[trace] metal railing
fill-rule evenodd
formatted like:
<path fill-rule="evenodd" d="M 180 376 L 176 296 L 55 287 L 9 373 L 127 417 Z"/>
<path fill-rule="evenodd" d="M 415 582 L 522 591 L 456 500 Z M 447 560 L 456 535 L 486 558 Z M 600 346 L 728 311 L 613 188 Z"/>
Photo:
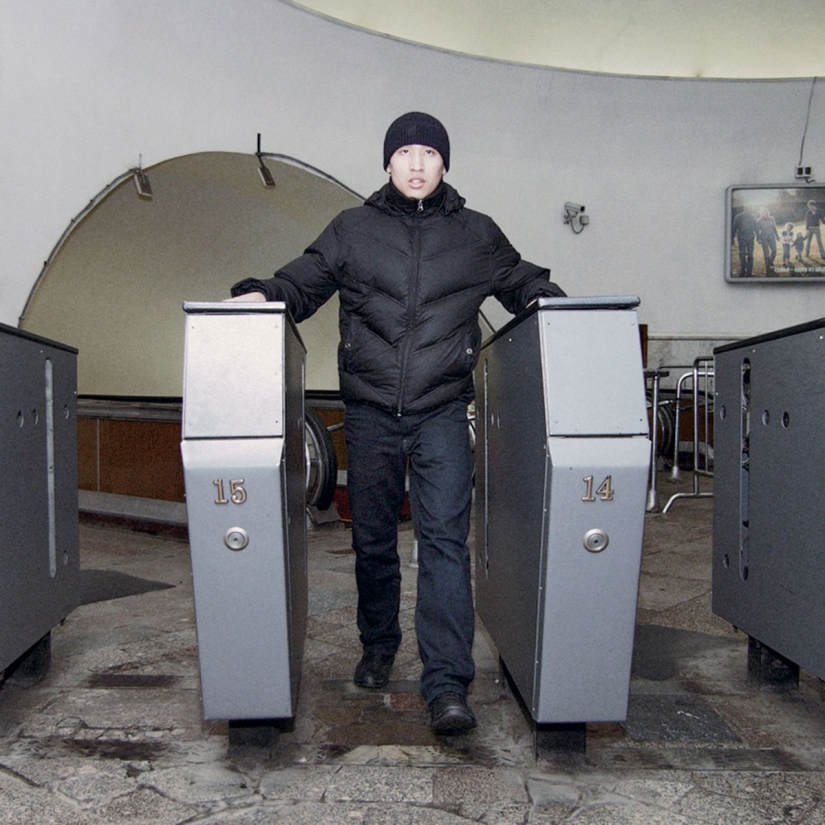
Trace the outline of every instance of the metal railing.
<path fill-rule="evenodd" d="M 714 398 L 714 363 L 712 357 L 700 357 L 694 360 L 692 370 L 681 375 L 678 380 L 676 389 L 673 461 L 670 477 L 673 482 L 680 478 L 679 456 L 680 452 L 680 417 L 685 411 L 685 395 L 689 391 L 692 402 L 693 430 L 692 455 L 692 492 L 678 492 L 671 496 L 661 512 L 666 513 L 675 501 L 682 498 L 699 498 L 712 497 L 712 491 L 701 490 L 701 478 L 713 477 L 713 420 Z"/>

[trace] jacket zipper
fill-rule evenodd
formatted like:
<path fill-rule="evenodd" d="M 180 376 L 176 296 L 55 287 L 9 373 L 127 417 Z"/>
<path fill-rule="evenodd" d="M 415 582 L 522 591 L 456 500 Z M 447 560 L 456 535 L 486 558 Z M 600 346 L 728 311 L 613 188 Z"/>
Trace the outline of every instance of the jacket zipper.
<path fill-rule="evenodd" d="M 403 352 L 396 406 L 396 415 L 399 419 L 402 415 L 402 403 L 411 339 L 411 334 L 414 324 L 417 301 L 417 289 L 419 277 L 420 259 L 420 217 L 424 211 L 423 201 L 419 200 L 414 217 L 414 233 L 413 254 L 414 266 L 410 289 L 410 299 L 408 305 L 408 315 L 405 339 L 403 345 Z"/>

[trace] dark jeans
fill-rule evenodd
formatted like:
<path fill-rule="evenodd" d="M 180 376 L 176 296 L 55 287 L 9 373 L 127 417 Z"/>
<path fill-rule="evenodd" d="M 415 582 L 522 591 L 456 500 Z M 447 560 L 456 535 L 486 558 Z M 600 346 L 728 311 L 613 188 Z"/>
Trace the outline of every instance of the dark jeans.
<path fill-rule="evenodd" d="M 431 412 L 398 417 L 365 404 L 347 403 L 345 419 L 348 497 L 351 510 L 358 593 L 358 623 L 361 641 L 366 652 L 394 654 L 400 645 L 401 632 L 398 620 L 401 575 L 397 544 L 399 518 L 404 496 L 406 471 L 409 464 L 411 512 L 418 542 L 418 593 L 415 617 L 419 651 L 423 665 L 421 692 L 428 703 L 448 688 L 464 694 L 475 673 L 472 654 L 474 618 L 468 545 L 472 488 L 472 470 L 466 402 L 451 402 Z"/>
<path fill-rule="evenodd" d="M 807 231 L 806 249 L 805 254 L 810 256 L 811 247 L 813 238 L 816 238 L 819 251 L 821 257 L 825 255 L 825 251 L 823 249 L 823 245 L 820 226 L 813 228 L 808 228 Z"/>
<path fill-rule="evenodd" d="M 770 237 L 765 240 L 761 240 L 761 244 L 765 263 L 766 273 L 773 268 L 777 251 L 777 246 L 775 238 Z"/>
<path fill-rule="evenodd" d="M 753 267 L 755 239 L 753 235 L 748 238 L 744 238 L 740 235 L 738 239 L 740 266 L 740 276 L 749 277 L 752 275 Z"/>

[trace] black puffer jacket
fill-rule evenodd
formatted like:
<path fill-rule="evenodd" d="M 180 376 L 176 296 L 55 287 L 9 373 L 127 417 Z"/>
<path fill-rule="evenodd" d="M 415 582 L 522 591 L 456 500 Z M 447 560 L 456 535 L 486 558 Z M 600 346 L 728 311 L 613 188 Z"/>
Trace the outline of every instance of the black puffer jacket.
<path fill-rule="evenodd" d="M 453 400 L 471 401 L 474 393 L 472 376 L 482 338 L 477 315 L 483 300 L 494 294 L 513 315 L 521 311 L 534 297 L 565 293 L 549 280 L 549 271 L 523 261 L 495 223 L 483 214 L 464 208 L 464 199 L 449 185 L 444 183 L 423 202 L 406 198 L 388 183 L 361 206 L 341 212 L 303 254 L 276 272 L 272 280 L 244 280 L 232 288 L 233 295 L 262 290 L 269 300 L 285 301 L 298 323 L 311 315 L 338 289 L 340 300 L 340 341 L 338 355 L 342 399 L 366 402 L 397 414 L 421 413 Z"/>

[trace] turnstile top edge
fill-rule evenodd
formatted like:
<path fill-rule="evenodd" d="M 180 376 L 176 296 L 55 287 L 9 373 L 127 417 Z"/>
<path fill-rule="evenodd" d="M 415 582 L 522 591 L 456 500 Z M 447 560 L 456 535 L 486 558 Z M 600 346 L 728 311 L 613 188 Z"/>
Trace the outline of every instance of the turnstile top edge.
<path fill-rule="evenodd" d="M 508 334 L 517 326 L 538 312 L 544 310 L 553 311 L 634 310 L 641 302 L 639 297 L 633 296 L 592 296 L 570 297 L 555 297 L 541 296 L 518 315 L 511 319 L 503 326 L 482 342 L 482 348 L 486 348 L 503 335 Z"/>
<path fill-rule="evenodd" d="M 192 314 L 199 314 L 222 313 L 232 314 L 285 313 L 287 309 L 285 302 L 228 302 L 224 301 L 212 302 L 199 302 L 183 301 L 183 311 Z"/>
<path fill-rule="evenodd" d="M 567 297 L 551 297 L 547 296 L 538 298 L 537 304 L 540 309 L 574 310 L 591 309 L 611 309 L 615 310 L 632 309 L 638 307 L 641 302 L 639 296 L 589 296 Z"/>
<path fill-rule="evenodd" d="M 714 348 L 713 353 L 715 355 L 740 349 L 746 349 L 756 345 L 802 333 L 822 329 L 825 325 L 825 318 L 819 319 L 803 323 L 782 329 L 726 344 Z"/>
<path fill-rule="evenodd" d="M 0 333 L 5 333 L 11 336 L 23 339 L 38 344 L 65 351 L 66 353 L 77 355 L 79 351 L 74 347 L 64 343 L 15 327 L 0 322 Z"/>

